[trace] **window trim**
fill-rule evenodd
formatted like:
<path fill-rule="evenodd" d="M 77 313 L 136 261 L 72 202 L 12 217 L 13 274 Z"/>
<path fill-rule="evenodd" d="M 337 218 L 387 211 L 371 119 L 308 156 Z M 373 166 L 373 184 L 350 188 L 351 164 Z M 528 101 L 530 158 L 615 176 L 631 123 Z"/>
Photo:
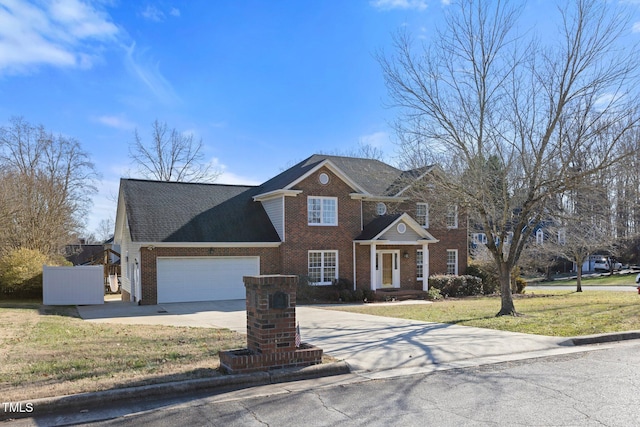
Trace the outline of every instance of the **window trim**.
<path fill-rule="evenodd" d="M 458 249 L 447 249 L 446 254 L 446 262 L 447 270 L 446 274 L 458 275 L 459 268 L 459 264 Z M 453 266 L 454 266 L 454 272 L 449 272 L 449 268 L 451 265 L 449 261 L 449 255 L 451 254 L 455 254 L 455 258 Z"/>
<path fill-rule="evenodd" d="M 316 196 L 307 196 L 307 222 L 309 226 L 338 226 L 338 197 Z M 326 200 L 333 200 L 335 206 L 334 215 L 335 223 L 324 223 L 324 215 L 325 211 L 324 202 Z M 311 200 L 320 200 L 320 217 L 319 215 L 320 223 L 312 223 L 310 213 L 310 204 Z"/>
<path fill-rule="evenodd" d="M 417 249 L 416 252 L 416 280 L 419 281 L 423 281 L 424 279 L 424 254 L 422 249 Z"/>
<path fill-rule="evenodd" d="M 331 285 L 333 281 L 338 279 L 339 275 L 339 250 L 308 250 L 307 261 L 307 271 L 311 284 L 315 286 L 322 286 Z M 311 282 L 311 267 L 310 263 L 312 254 L 321 254 L 320 277 L 320 282 Z M 335 269 L 335 277 L 331 277 L 328 281 L 325 275 L 325 255 L 330 253 L 335 255 L 335 266 L 331 266 Z"/>
<path fill-rule="evenodd" d="M 429 227 L 429 204 L 425 202 L 420 202 L 416 203 L 416 220 L 423 228 L 428 229 Z M 425 212 L 424 217 L 424 221 L 422 222 L 421 223 L 420 218 L 418 215 L 418 206 L 424 206 Z"/>
<path fill-rule="evenodd" d="M 447 208 L 446 217 L 445 219 L 447 228 L 452 229 L 457 229 L 459 225 L 458 218 L 458 206 L 456 205 L 449 205 Z M 453 219 L 453 224 L 449 224 L 449 220 L 451 216 Z"/>

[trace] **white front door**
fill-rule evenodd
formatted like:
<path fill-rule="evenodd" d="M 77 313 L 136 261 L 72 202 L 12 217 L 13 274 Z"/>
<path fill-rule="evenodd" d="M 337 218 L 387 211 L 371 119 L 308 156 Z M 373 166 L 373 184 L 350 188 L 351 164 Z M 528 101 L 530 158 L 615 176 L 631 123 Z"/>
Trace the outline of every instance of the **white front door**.
<path fill-rule="evenodd" d="M 377 288 L 400 288 L 400 250 L 384 250 L 376 252 L 376 272 L 377 276 L 376 280 Z"/>

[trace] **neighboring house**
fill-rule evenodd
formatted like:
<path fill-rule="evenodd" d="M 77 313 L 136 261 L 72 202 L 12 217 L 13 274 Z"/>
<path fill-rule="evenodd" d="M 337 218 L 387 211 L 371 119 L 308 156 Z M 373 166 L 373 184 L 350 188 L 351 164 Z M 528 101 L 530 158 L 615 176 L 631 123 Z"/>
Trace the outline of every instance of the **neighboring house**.
<path fill-rule="evenodd" d="M 77 244 L 65 245 L 65 259 L 76 266 L 81 265 L 90 265 L 97 259 L 99 259 L 104 250 L 104 246 L 101 244 L 87 244 L 81 239 Z"/>
<path fill-rule="evenodd" d="M 432 168 L 410 171 L 403 171 L 376 160 L 320 155 L 313 155 L 259 186 L 182 183 L 121 179 L 114 242 L 121 247 L 123 299 L 148 304 L 171 302 L 234 299 L 246 298 L 242 276 L 264 274 L 290 274 L 307 276 L 316 285 L 327 285 L 339 278 L 348 279 L 355 288 L 376 290 L 386 288 L 426 290 L 428 285 L 424 278 L 436 273 L 463 274 L 467 264 L 467 234 L 466 219 L 456 206 L 447 207 L 444 221 L 430 221 L 429 200 L 412 200 L 408 195 L 411 182 L 428 178 Z M 432 226 L 437 223 L 444 224 L 438 229 Z"/>

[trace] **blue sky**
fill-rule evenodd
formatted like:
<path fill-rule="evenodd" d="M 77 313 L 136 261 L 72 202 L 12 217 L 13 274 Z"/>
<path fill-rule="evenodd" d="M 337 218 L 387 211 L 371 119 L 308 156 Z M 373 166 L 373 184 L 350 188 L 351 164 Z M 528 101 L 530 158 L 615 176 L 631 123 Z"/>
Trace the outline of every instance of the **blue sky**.
<path fill-rule="evenodd" d="M 161 0 L 147 1 L 107 0 L 88 2 L 77 0 L 26 1 L 0 0 L 0 126 L 13 116 L 23 116 L 28 122 L 44 125 L 48 130 L 77 138 L 94 161 L 102 177 L 91 214 L 87 219 L 87 231 L 95 231 L 100 220 L 115 216 L 115 202 L 120 176 L 137 177 L 127 152 L 136 128 L 145 139 L 155 118 L 203 140 L 207 160 L 213 162 L 222 173 L 216 182 L 235 184 L 258 184 L 314 153 L 352 150 L 362 141 L 381 149 L 392 164 L 395 153 L 389 123 L 395 113 L 384 106 L 386 91 L 380 68 L 373 55 L 380 49 L 390 50 L 391 33 L 404 27 L 417 38 L 428 38 L 447 10 L 449 0 L 241 0 Z M 552 3 L 541 0 L 531 2 L 525 13 L 536 16 Z"/>

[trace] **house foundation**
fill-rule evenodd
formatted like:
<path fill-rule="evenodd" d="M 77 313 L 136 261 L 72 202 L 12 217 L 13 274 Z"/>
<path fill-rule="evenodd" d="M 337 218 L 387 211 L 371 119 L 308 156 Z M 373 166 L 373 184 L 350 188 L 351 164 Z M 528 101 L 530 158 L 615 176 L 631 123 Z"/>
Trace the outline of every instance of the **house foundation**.
<path fill-rule="evenodd" d="M 296 289 L 298 280 L 298 276 L 276 275 L 264 275 L 260 276 L 247 276 L 243 278 L 246 290 L 247 338 L 247 348 L 219 352 L 221 369 L 228 373 L 245 373 L 293 367 L 302 367 L 321 363 L 323 350 L 305 343 L 300 343 L 296 347 Z"/>

